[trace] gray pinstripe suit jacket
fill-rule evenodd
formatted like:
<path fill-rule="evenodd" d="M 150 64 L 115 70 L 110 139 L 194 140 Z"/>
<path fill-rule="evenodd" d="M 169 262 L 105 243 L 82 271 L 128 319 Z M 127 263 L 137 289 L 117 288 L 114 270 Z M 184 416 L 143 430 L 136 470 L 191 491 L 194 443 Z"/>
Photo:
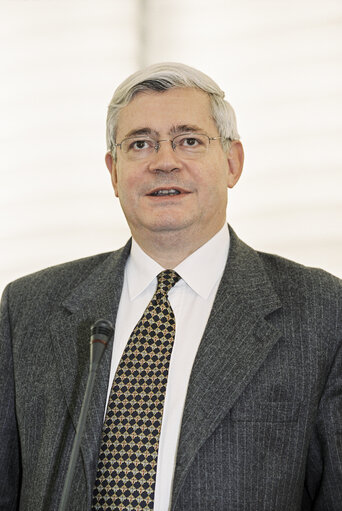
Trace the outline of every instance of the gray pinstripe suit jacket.
<path fill-rule="evenodd" d="M 256 252 L 241 242 L 232 231 L 230 254 L 209 321 L 195 360 L 187 394 L 173 484 L 172 511 L 309 511 L 342 511 L 342 283 L 322 270 L 309 269 L 275 256 Z M 125 262 L 130 249 L 129 245 L 114 253 L 100 255 L 45 270 L 12 283 L 4 292 L 0 352 L 0 510 L 46 511 L 57 510 L 87 378 L 89 351 L 89 329 L 94 320 L 104 316 L 114 322 L 121 292 Z M 108 348 L 103 358 L 95 386 L 73 487 L 70 510 L 89 510 L 104 411 L 111 352 Z"/>

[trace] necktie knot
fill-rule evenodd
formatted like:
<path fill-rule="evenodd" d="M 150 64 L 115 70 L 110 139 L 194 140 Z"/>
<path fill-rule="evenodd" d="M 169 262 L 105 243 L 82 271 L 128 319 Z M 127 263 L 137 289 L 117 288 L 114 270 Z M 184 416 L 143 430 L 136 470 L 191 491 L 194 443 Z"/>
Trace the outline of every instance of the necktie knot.
<path fill-rule="evenodd" d="M 175 271 L 167 269 L 159 273 L 157 277 L 158 281 L 156 293 L 157 294 L 161 293 L 163 295 L 167 295 L 170 290 L 178 281 L 181 277 Z"/>

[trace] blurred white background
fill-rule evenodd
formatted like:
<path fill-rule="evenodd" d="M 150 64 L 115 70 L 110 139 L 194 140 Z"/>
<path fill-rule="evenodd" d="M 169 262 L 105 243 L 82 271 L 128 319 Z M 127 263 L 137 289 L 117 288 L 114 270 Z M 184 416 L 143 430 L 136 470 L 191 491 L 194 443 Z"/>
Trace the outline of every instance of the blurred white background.
<path fill-rule="evenodd" d="M 128 238 L 129 232 L 117 201 L 112 192 L 109 175 L 104 163 L 106 109 L 115 88 L 126 76 L 140 67 L 159 61 L 180 61 L 199 68 L 216 80 L 235 109 L 246 156 L 244 175 L 229 196 L 228 218 L 240 237 L 255 248 L 283 255 L 308 265 L 319 266 L 342 277 L 342 150 L 341 146 L 342 124 L 342 0 L 238 0 L 96 0 L 91 1 L 61 0 L 0 0 L 0 83 L 1 257 L 0 288 L 14 278 L 50 265 L 120 247 Z"/>

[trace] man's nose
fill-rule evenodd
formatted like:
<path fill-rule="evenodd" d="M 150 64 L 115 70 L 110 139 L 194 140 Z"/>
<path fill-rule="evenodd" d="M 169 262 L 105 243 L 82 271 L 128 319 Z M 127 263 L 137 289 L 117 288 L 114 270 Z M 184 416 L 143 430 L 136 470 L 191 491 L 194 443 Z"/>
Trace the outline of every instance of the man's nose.
<path fill-rule="evenodd" d="M 170 172 L 181 169 L 181 161 L 177 155 L 176 151 L 172 148 L 172 142 L 169 140 L 160 140 L 158 143 L 157 150 L 151 155 L 149 165 L 149 169 L 152 171 Z"/>

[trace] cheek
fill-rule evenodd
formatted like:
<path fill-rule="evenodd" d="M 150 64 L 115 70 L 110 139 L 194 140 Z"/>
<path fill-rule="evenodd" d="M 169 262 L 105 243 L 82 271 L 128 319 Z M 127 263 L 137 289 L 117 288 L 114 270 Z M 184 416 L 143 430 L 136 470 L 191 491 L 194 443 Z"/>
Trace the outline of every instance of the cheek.
<path fill-rule="evenodd" d="M 207 188 L 214 191 L 220 195 L 224 192 L 225 194 L 228 187 L 228 173 L 227 164 L 224 162 L 219 162 L 216 164 L 206 168 L 202 176 L 203 181 Z"/>
<path fill-rule="evenodd" d="M 132 200 L 137 193 L 138 189 L 139 181 L 137 173 L 132 170 L 126 168 L 124 169 L 118 168 L 116 174 L 112 176 L 113 187 L 115 191 L 115 195 L 123 201 L 128 200 L 128 199 Z"/>
<path fill-rule="evenodd" d="M 127 177 L 127 172 L 124 172 L 124 170 L 121 165 L 121 164 L 118 160 L 116 164 L 116 165 L 112 170 L 111 177 L 112 183 L 115 193 L 116 196 L 119 197 L 123 196 L 126 187 L 125 184 L 125 177 Z"/>

